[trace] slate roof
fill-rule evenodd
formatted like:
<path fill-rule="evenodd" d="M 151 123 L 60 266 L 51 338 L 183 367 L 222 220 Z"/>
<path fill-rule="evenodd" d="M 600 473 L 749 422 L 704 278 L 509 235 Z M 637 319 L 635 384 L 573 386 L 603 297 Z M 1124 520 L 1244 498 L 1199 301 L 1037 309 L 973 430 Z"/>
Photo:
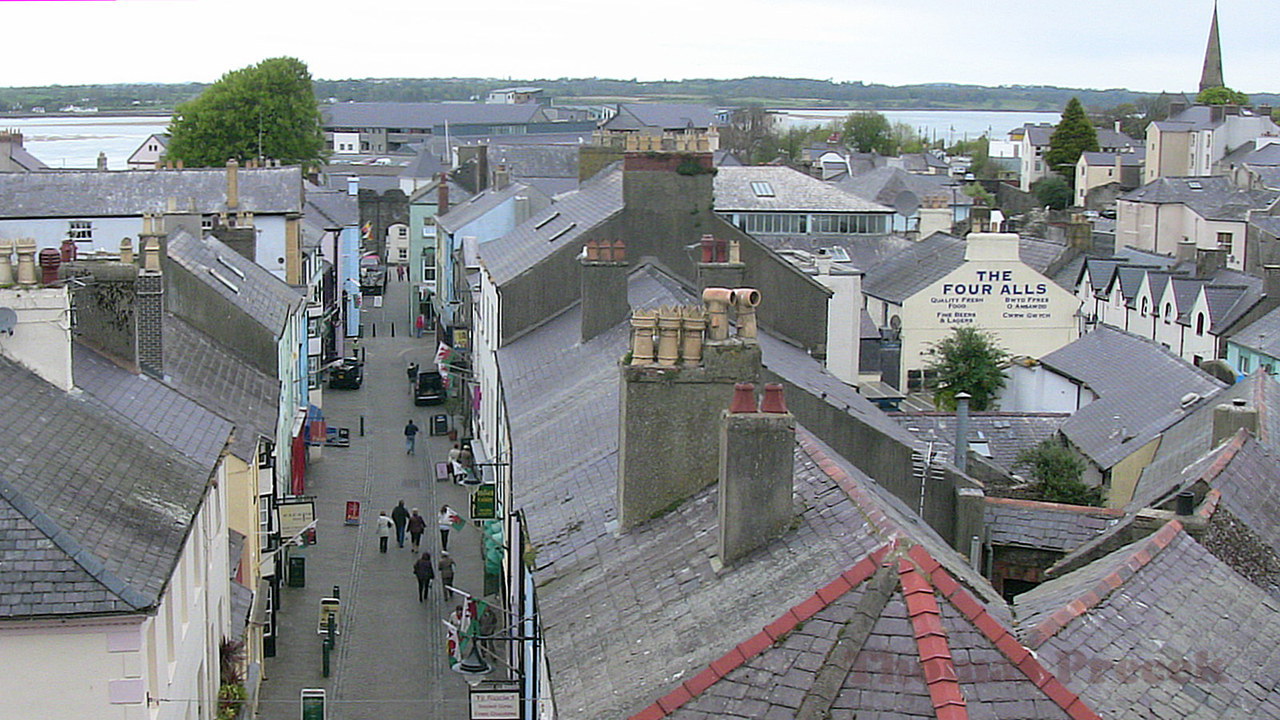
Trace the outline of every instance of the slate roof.
<path fill-rule="evenodd" d="M 72 347 L 74 384 L 83 391 L 86 397 L 118 413 L 202 466 L 213 466 L 218 460 L 232 431 L 232 423 L 184 396 L 161 381 L 139 373 L 134 373 L 119 367 L 103 356 L 76 342 Z"/>
<path fill-rule="evenodd" d="M 1082 157 L 1087 165 L 1098 167 L 1115 167 L 1116 159 L 1119 158 L 1122 166 L 1136 167 L 1143 165 L 1145 158 L 1145 149 L 1132 152 L 1101 152 L 1087 151 L 1082 153 Z"/>
<path fill-rule="evenodd" d="M 197 238 L 180 229 L 169 237 L 167 248 L 168 258 L 192 274 L 277 337 L 281 336 L 288 318 L 306 300 L 302 294 L 260 266 L 236 252 L 211 235 Z"/>
<path fill-rule="evenodd" d="M 910 245 L 871 268 L 861 268 L 867 271 L 863 284 L 863 293 L 892 303 L 899 304 L 963 265 L 967 242 L 941 231 Z M 1019 257 L 1022 262 L 1042 274 L 1068 250 L 1064 245 L 1036 238 L 1019 237 Z"/>
<path fill-rule="evenodd" d="M 737 640 L 719 619 L 733 617 L 736 628 L 763 627 L 779 610 L 798 602 L 887 540 L 862 531 L 870 521 L 827 472 L 818 469 L 813 450 L 800 447 L 796 454 L 797 529 L 727 572 L 713 571 L 715 508 L 714 487 L 702 491 L 671 512 L 618 536 L 614 528 L 618 430 L 618 359 L 625 351 L 630 331 L 624 322 L 584 343 L 579 340 L 580 310 L 575 306 L 497 351 L 512 434 L 514 474 L 538 480 L 515 485 L 515 502 L 524 509 L 537 554 L 539 597 L 547 653 L 555 673 L 558 710 L 566 717 L 618 717 L 637 710 L 667 688 L 673 673 L 690 677 Z M 838 407 L 847 401 L 858 414 L 878 412 L 851 388 L 835 381 L 802 351 L 761 334 L 767 369 L 813 392 L 827 386 L 829 402 Z M 632 271 L 628 297 L 634 308 L 689 302 L 689 292 L 652 267 Z M 881 514 L 903 518 L 897 526 L 925 542 L 936 556 L 950 554 L 945 543 L 895 501 L 880 494 L 851 465 L 834 460 L 865 492 L 874 493 Z M 993 590 L 957 558 L 945 558 L 955 575 L 975 585 L 999 617 L 1006 614 Z M 911 439 L 881 415 L 894 437 Z M 562 441 L 567 435 L 576 438 L 571 449 Z"/>
<path fill-rule="evenodd" d="M 799 250 L 814 254 L 821 249 L 842 248 L 850 257 L 849 264 L 858 269 L 865 270 L 875 267 L 888 258 L 916 243 L 898 235 L 840 235 L 818 234 L 798 236 L 786 235 L 763 234 L 756 237 L 757 241 L 775 251 Z"/>
<path fill-rule="evenodd" d="M 1048 146 L 1050 142 L 1051 136 L 1056 127 L 1055 125 L 1046 123 L 1033 124 L 1028 123 L 1023 126 L 1024 132 L 1029 139 L 1031 145 L 1036 146 Z"/>
<path fill-rule="evenodd" d="M 1230 343 L 1275 357 L 1280 357 L 1280 307 L 1277 307 L 1235 332 L 1229 339 Z"/>
<path fill-rule="evenodd" d="M 1016 459 L 1023 450 L 1033 447 L 1056 433 L 1058 428 L 1070 417 L 1066 414 L 1050 413 L 970 412 L 969 435 L 974 451 L 986 455 L 992 462 L 1013 474 Z M 908 431 L 920 442 L 934 442 L 934 452 L 940 459 L 954 463 L 955 414 L 940 412 L 893 412 L 888 415 Z M 982 452 L 979 446 L 985 444 L 987 453 Z"/>
<path fill-rule="evenodd" d="M 536 177 L 545 178 L 571 178 L 576 181 L 578 177 L 578 156 L 580 147 L 577 143 L 569 144 L 515 144 L 490 142 L 487 151 L 490 168 L 494 168 L 500 164 L 506 165 L 512 177 L 520 179 Z"/>
<path fill-rule="evenodd" d="M 1038 549 L 1066 553 L 1091 540 L 1116 523 L 1125 514 L 1120 510 L 1005 498 L 987 497 L 984 516 L 990 544 Z"/>
<path fill-rule="evenodd" d="M 276 378 L 256 370 L 206 335 L 175 316 L 167 314 L 164 320 L 163 336 L 164 368 L 168 383 L 191 399 L 235 423 L 235 428 L 228 450 L 237 457 L 247 462 L 256 462 L 256 444 L 259 437 L 274 438 L 279 401 L 280 383 Z"/>
<path fill-rule="evenodd" d="M 213 215 L 226 209 L 226 169 L 209 169 L 104 171 L 90 170 L 49 173 L 0 173 L 0 218 L 38 217 L 91 217 L 138 216 L 145 212 L 165 212 L 169 198 L 176 199 L 181 210 Z M 261 215 L 302 212 L 303 199 L 301 170 L 295 167 L 238 169 L 239 209 Z"/>
<path fill-rule="evenodd" d="M 524 124 L 542 121 L 541 107 L 535 104 L 438 103 L 355 102 L 324 105 L 320 108 L 325 129 L 347 128 L 431 129 L 448 123 L 455 125 Z"/>
<path fill-rule="evenodd" d="M 422 149 L 400 172 L 399 177 L 410 178 L 433 178 L 450 169 L 441 160 L 438 152 L 430 149 Z"/>
<path fill-rule="evenodd" d="M 1061 427 L 1062 433 L 1101 469 L 1109 469 L 1186 415 L 1179 403 L 1186 394 L 1194 392 L 1205 398 L 1224 387 L 1221 382 L 1182 360 L 1154 342 L 1105 325 L 1101 325 L 1081 338 L 1041 358 L 1040 362 L 1048 369 L 1083 383 L 1100 397 L 1076 411 Z M 1134 367 L 1143 368 L 1143 372 L 1132 372 Z"/>
<path fill-rule="evenodd" d="M 1274 639 L 1280 631 L 1280 605 L 1192 539 L 1175 519 L 1151 537 L 1121 549 L 1081 569 L 1016 596 L 1014 603 L 1021 638 L 1051 672 L 1057 672 L 1069 688 L 1106 717 L 1129 718 L 1280 718 L 1280 657 Z"/>
<path fill-rule="evenodd" d="M 581 185 L 578 190 L 557 197 L 555 202 L 534 215 L 501 238 L 485 243 L 481 250 L 481 261 L 487 268 L 495 284 L 501 286 L 568 244 L 584 232 L 623 210 L 621 166 L 616 166 L 598 174 Z"/>
<path fill-rule="evenodd" d="M 1143 143 L 1130 137 L 1123 133 L 1114 130 L 1110 128 L 1096 128 L 1096 134 L 1099 147 L 1103 149 L 1113 148 L 1117 149 L 1122 148 L 1141 147 Z"/>
<path fill-rule="evenodd" d="M 542 194 L 519 182 L 514 182 L 500 190 L 490 188 L 480 192 L 463 202 L 455 204 L 451 202 L 449 209 L 445 214 L 436 216 L 436 224 L 447 232 L 453 233 L 505 203 L 519 196 L 528 196 L 532 193 Z"/>
<path fill-rule="evenodd" d="M 45 163 L 37 158 L 22 146 L 15 144 L 11 144 L 8 148 L 9 157 L 17 166 L 26 171 L 31 171 L 48 170 L 49 168 Z"/>
<path fill-rule="evenodd" d="M 359 211 L 357 199 L 347 194 L 345 190 L 334 190 L 307 184 L 305 198 L 306 205 L 305 210 L 307 220 L 312 221 L 323 228 L 359 226 Z"/>
<path fill-rule="evenodd" d="M 1268 206 L 1280 196 L 1280 192 L 1272 190 L 1245 190 L 1237 188 L 1226 176 L 1205 177 L 1163 177 L 1120 196 L 1120 200 L 1153 204 L 1183 204 L 1207 220 L 1234 221 L 1245 221 L 1249 210 Z"/>
<path fill-rule="evenodd" d="M 600 126 L 607 130 L 636 130 L 644 128 L 658 128 L 664 130 L 704 129 L 719 125 L 716 119 L 714 108 L 708 106 L 688 104 L 656 103 L 619 103 L 617 107 L 617 114 Z"/>
<path fill-rule="evenodd" d="M 100 402 L 78 400 L 8 360 L 0 359 L 0 379 L 6 390 L 0 397 L 0 434 L 7 438 L 0 448 L 0 574 L 0 617 L 10 618 L 128 612 L 155 605 L 174 567 L 214 468 L 196 462 Z"/>
<path fill-rule="evenodd" d="M 960 191 L 964 184 L 944 175 L 926 175 L 911 173 L 897 167 L 882 167 L 863 174 L 844 178 L 835 185 L 857 196 L 892 208 L 901 192 L 910 192 L 920 199 L 931 197 L 945 198 L 948 205 L 964 206 L 973 204 L 973 198 Z"/>
<path fill-rule="evenodd" d="M 777 166 L 731 166 L 720 168 L 714 177 L 714 207 L 717 212 L 726 213 L 739 211 L 756 212 L 875 213 L 892 213 L 892 208 L 866 200 L 842 189 L 787 167 Z M 752 183 L 767 182 L 773 191 L 773 196 L 760 197 L 752 190 Z"/>

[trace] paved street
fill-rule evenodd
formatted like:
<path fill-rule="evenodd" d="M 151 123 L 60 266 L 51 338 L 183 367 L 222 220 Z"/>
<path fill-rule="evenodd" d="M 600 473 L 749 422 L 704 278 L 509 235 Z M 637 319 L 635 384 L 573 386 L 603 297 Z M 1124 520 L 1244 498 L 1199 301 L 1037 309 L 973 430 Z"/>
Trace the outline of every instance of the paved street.
<path fill-rule="evenodd" d="M 433 582 L 431 599 L 419 604 L 410 547 L 398 548 L 393 535 L 386 555 L 379 552 L 375 525 L 379 510 L 390 511 L 401 498 L 408 508 L 418 508 L 428 523 L 422 546 L 438 561 L 440 539 L 436 524 L 437 510 L 445 502 L 466 516 L 469 508 L 466 488 L 433 481 L 433 463 L 445 460 L 450 444 L 446 437 L 429 437 L 430 416 L 444 411 L 441 406 L 414 407 L 404 369 L 413 360 L 425 368 L 434 360 L 434 338 L 412 339 L 407 310 L 409 286 L 393 278 L 382 308 L 373 308 L 372 298 L 365 298 L 365 379 L 361 390 L 325 390 L 324 411 L 329 425 L 351 428 L 351 447 L 323 449 L 323 458 L 310 466 L 307 476 L 308 492 L 316 497 L 318 544 L 302 551 L 306 558 L 306 588 L 283 588 L 277 656 L 267 661 L 258 717 L 268 720 L 299 718 L 299 695 L 301 688 L 326 688 L 328 695 L 327 720 L 451 720 L 467 718 L 467 686 L 461 677 L 449 669 L 441 619 L 455 603 L 444 601 L 438 576 Z M 469 527 L 450 533 L 450 550 L 457 563 L 457 584 L 464 589 L 480 588 L 482 578 L 479 531 Z M 322 643 L 317 633 L 319 599 L 330 594 L 335 584 L 342 590 L 341 634 L 331 660 L 331 677 L 322 677 Z M 421 429 L 414 456 L 405 454 L 403 427 L 410 417 Z M 346 501 L 361 501 L 363 522 L 357 527 L 343 525 Z M 365 421 L 365 436 L 359 434 L 361 415 Z M 379 336 L 371 337 L 374 322 Z"/>

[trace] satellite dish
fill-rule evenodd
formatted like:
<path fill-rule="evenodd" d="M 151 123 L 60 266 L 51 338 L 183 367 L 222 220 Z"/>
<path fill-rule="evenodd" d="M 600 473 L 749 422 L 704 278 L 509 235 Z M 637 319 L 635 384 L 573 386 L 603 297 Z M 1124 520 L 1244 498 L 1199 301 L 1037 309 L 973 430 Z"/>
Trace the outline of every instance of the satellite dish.
<path fill-rule="evenodd" d="M 17 314 L 14 309 L 6 307 L 0 307 L 0 332 L 4 332 L 12 335 L 17 322 Z"/>
<path fill-rule="evenodd" d="M 916 194 L 908 190 L 904 190 L 896 196 L 893 206 L 896 212 L 903 217 L 907 217 L 915 213 L 920 208 L 920 200 Z"/>

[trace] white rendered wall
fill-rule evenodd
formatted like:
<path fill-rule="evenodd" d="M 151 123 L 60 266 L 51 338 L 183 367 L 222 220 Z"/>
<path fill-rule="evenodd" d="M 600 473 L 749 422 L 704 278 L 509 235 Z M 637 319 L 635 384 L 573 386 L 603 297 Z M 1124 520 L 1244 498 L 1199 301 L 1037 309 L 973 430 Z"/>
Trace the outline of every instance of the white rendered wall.
<path fill-rule="evenodd" d="M 71 390 L 72 382 L 70 311 L 68 291 L 64 288 L 28 288 L 14 287 L 0 289 L 0 306 L 16 310 L 18 320 L 12 334 L 0 333 L 0 354 L 24 366 L 63 391 Z"/>

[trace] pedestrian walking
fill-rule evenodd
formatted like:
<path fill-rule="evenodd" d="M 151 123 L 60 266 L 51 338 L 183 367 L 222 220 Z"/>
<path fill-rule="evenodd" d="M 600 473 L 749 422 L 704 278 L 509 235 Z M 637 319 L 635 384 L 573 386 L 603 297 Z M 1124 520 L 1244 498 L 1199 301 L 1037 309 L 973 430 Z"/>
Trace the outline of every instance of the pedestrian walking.
<path fill-rule="evenodd" d="M 419 372 L 419 365 L 415 362 L 411 362 L 408 367 L 406 372 L 410 387 L 411 393 L 414 392 Z"/>
<path fill-rule="evenodd" d="M 418 509 L 414 508 L 408 521 L 407 528 L 411 538 L 412 552 L 416 553 L 419 552 L 421 536 L 425 531 L 426 525 L 425 520 L 419 513 Z"/>
<path fill-rule="evenodd" d="M 406 445 L 406 450 L 408 455 L 413 455 L 415 452 L 416 436 L 419 431 L 418 427 L 411 418 L 407 423 L 404 429 L 404 433 Z"/>
<path fill-rule="evenodd" d="M 471 484 L 475 479 L 474 468 L 474 457 L 469 445 L 463 444 L 460 448 L 456 462 L 456 466 L 460 469 L 455 475 L 456 481 L 463 484 Z"/>
<path fill-rule="evenodd" d="M 415 327 L 416 337 L 423 337 L 424 335 L 426 320 L 424 314 L 418 314 L 415 320 Z"/>
<path fill-rule="evenodd" d="M 406 508 L 403 500 L 400 500 L 398 504 L 391 512 L 391 517 L 394 524 L 398 547 L 403 548 L 404 546 L 406 525 L 410 516 L 409 512 Z"/>
<path fill-rule="evenodd" d="M 463 521 L 461 517 L 457 512 L 447 505 L 442 505 L 439 512 L 438 523 L 441 539 L 441 551 L 447 550 L 449 531 L 454 528 L 461 528 Z"/>
<path fill-rule="evenodd" d="M 406 269 L 404 265 L 397 265 L 397 272 L 398 280 L 402 283 L 405 279 Z"/>
<path fill-rule="evenodd" d="M 434 575 L 434 571 L 429 553 L 423 553 L 413 565 L 413 573 L 416 577 L 418 582 L 418 597 L 420 603 L 428 597 L 430 583 Z"/>
<path fill-rule="evenodd" d="M 377 521 L 377 530 L 379 541 L 380 553 L 387 553 L 388 543 L 393 526 L 393 522 L 386 512 L 382 511 Z"/>
<path fill-rule="evenodd" d="M 455 562 L 451 557 L 447 551 L 442 551 L 440 559 L 437 566 L 439 570 L 441 580 L 442 592 L 447 600 L 447 598 L 454 583 L 455 571 Z"/>

